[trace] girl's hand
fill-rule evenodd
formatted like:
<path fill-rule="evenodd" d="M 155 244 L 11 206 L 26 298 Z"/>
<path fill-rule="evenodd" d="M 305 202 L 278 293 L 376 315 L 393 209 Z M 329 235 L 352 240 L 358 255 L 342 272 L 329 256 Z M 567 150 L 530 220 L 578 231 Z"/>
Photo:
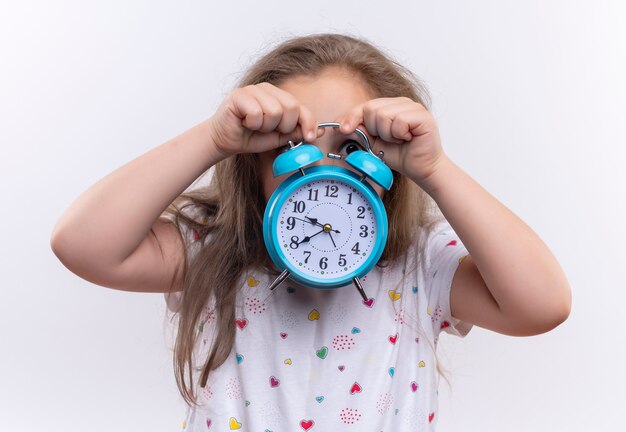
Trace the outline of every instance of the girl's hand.
<path fill-rule="evenodd" d="M 340 120 L 341 125 L 340 131 L 344 133 L 353 132 L 358 126 L 363 126 L 370 135 L 372 150 L 376 155 L 381 149 L 384 153 L 383 161 L 392 169 L 406 175 L 421 186 L 425 184 L 430 176 L 436 171 L 439 165 L 446 157 L 442 149 L 439 133 L 434 117 L 424 106 L 406 97 L 380 98 L 368 101 L 355 107 Z"/>
<path fill-rule="evenodd" d="M 255 85 L 251 85 L 233 90 L 225 99 L 214 115 L 208 120 L 210 133 L 217 150 L 226 157 L 239 153 L 259 153 L 283 146 L 290 140 L 297 143 L 303 138 L 310 142 L 317 137 L 317 124 L 311 112 L 297 101 L 291 94 L 269 83 L 262 83 Z"/>

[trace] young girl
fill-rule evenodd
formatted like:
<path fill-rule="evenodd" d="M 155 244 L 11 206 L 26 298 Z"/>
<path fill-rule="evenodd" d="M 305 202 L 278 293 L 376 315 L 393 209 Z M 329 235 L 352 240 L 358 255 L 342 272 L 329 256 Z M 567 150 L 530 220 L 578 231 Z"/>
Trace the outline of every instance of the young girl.
<path fill-rule="evenodd" d="M 438 418 L 437 403 L 438 368 L 435 349 L 441 331 L 464 337 L 474 324 L 507 335 L 534 335 L 550 330 L 565 320 L 570 310 L 570 287 L 558 263 L 534 232 L 451 161 L 444 152 L 424 88 L 412 74 L 367 42 L 343 35 L 325 34 L 293 38 L 257 60 L 211 118 L 123 166 L 92 186 L 67 209 L 55 228 L 51 242 L 55 254 L 72 272 L 93 283 L 121 290 L 165 293 L 168 308 L 178 318 L 174 360 L 177 384 L 189 407 L 182 429 L 190 431 L 417 431 L 434 430 Z M 311 142 L 323 150 L 344 155 L 362 146 L 353 133 L 357 127 L 367 133 L 375 153 L 383 150 L 385 163 L 393 170 L 393 187 L 381 195 L 389 218 L 389 237 L 381 260 L 362 281 L 369 300 L 363 300 L 353 286 L 323 291 L 286 280 L 271 292 L 268 287 L 277 274 L 262 240 L 262 218 L 267 199 L 286 176 L 272 177 L 272 162 L 289 140 Z M 211 166 L 215 168 L 209 186 L 182 193 Z M 340 121 L 340 129 L 317 129 L 318 122 Z M 327 158 L 320 163 L 348 165 Z"/>

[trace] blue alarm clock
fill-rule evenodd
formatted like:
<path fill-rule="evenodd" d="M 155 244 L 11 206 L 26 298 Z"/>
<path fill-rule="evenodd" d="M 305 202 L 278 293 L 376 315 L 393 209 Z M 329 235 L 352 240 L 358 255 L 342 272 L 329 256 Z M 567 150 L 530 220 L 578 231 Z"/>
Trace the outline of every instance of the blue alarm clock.
<path fill-rule="evenodd" d="M 373 181 L 386 190 L 390 190 L 393 180 L 391 171 L 382 160 L 383 152 L 376 156 L 372 151 L 368 138 L 359 128 L 354 132 L 364 141 L 366 150 L 354 150 L 345 157 L 345 162 L 358 172 L 335 166 L 308 166 L 325 157 L 319 148 L 303 141 L 296 145 L 290 141 L 289 149 L 277 156 L 273 164 L 274 177 L 296 171 L 279 185 L 269 199 L 264 213 L 263 226 L 264 241 L 269 254 L 276 267 L 282 272 L 270 286 L 271 291 L 288 277 L 306 286 L 321 289 L 334 289 L 354 283 L 364 301 L 368 300 L 360 281 L 375 265 L 382 254 L 387 240 L 388 226 L 387 216 L 382 200 L 368 181 Z M 317 126 L 339 128 L 340 123 L 326 122 Z M 330 153 L 326 156 L 333 159 L 341 159 L 342 155 Z"/>

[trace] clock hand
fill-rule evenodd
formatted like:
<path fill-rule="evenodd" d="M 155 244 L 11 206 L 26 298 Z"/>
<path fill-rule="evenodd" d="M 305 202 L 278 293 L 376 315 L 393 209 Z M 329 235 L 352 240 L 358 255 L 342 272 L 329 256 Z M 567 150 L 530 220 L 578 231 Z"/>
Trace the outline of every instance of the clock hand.
<path fill-rule="evenodd" d="M 309 237 L 309 239 L 325 231 L 323 229 L 321 230 Z"/>
<path fill-rule="evenodd" d="M 294 216 L 293 218 L 297 220 L 299 220 L 314 225 L 316 224 L 315 222 L 311 222 Z M 317 221 L 316 218 L 315 221 Z"/>
<path fill-rule="evenodd" d="M 310 236 L 305 236 L 302 241 L 298 242 L 297 244 L 299 245 L 306 242 L 309 242 L 311 238 L 325 231 L 323 230 L 321 230 L 316 233 Z"/>
<path fill-rule="evenodd" d="M 331 232 L 328 232 L 328 233 L 333 244 L 336 249 L 337 247 L 332 236 Z"/>
<path fill-rule="evenodd" d="M 323 228 L 323 225 L 319 223 L 317 219 L 315 218 L 311 218 L 307 216 L 304 216 L 311 221 L 309 222 L 315 225 L 322 226 Z"/>
<path fill-rule="evenodd" d="M 307 216 L 304 216 L 312 222 L 309 222 L 318 226 L 324 227 L 324 225 L 318 222 L 319 221 L 315 218 L 311 218 Z M 332 230 L 333 232 L 340 233 L 340 231 L 336 230 Z M 297 217 L 296 219 L 298 219 Z"/>

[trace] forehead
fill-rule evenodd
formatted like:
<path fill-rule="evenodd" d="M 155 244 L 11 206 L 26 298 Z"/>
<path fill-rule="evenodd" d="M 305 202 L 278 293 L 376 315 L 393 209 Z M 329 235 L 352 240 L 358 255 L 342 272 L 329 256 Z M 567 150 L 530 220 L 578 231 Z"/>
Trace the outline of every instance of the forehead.
<path fill-rule="evenodd" d="M 341 68 L 328 68 L 316 76 L 298 76 L 289 79 L 277 86 L 293 95 L 298 101 L 309 109 L 318 122 L 338 120 L 355 106 L 371 99 L 372 97 L 364 82 L 355 74 Z"/>

